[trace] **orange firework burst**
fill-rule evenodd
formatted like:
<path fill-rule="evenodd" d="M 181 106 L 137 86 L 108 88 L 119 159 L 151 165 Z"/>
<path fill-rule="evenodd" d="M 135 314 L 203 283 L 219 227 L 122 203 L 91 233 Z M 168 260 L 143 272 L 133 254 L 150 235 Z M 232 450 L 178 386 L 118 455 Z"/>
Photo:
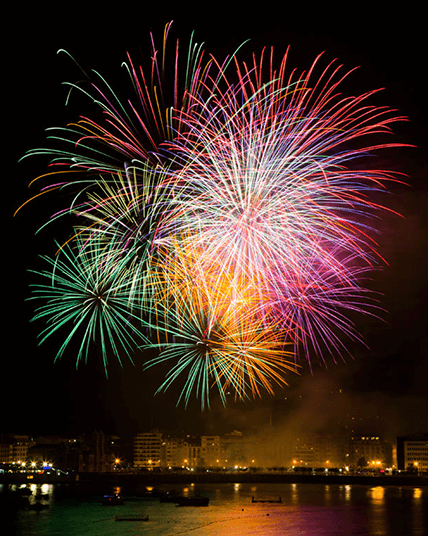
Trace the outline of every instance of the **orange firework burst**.
<path fill-rule="evenodd" d="M 157 345 L 160 350 L 159 356 L 149 362 L 148 367 L 169 360 L 176 361 L 158 391 L 165 390 L 182 374 L 187 376 L 180 398 L 184 398 L 187 404 L 194 388 L 202 401 L 202 406 L 209 403 L 209 389 L 216 385 L 224 402 L 227 391 L 233 390 L 238 399 L 261 396 L 263 389 L 273 395 L 275 385 L 286 385 L 283 374 L 287 369 L 296 372 L 296 365 L 287 359 L 294 354 L 286 350 L 286 332 L 275 319 L 265 316 L 261 308 L 257 288 L 242 276 L 240 272 L 238 276 L 215 259 L 209 261 L 200 246 L 194 249 L 185 241 L 176 241 L 153 266 L 153 308 L 150 312 L 156 316 L 154 325 L 157 335 Z M 154 345 L 144 345 L 145 349 Z"/>

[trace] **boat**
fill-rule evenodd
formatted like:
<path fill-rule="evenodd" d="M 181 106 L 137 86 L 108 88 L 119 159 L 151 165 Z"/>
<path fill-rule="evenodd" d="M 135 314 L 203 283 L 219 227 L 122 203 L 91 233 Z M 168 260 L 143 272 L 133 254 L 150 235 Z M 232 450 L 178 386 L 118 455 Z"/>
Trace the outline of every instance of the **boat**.
<path fill-rule="evenodd" d="M 150 516 L 146 515 L 144 516 L 139 514 L 130 514 L 126 515 L 116 515 L 115 517 L 115 521 L 148 521 Z"/>
<path fill-rule="evenodd" d="M 193 496 L 183 497 L 178 497 L 176 502 L 178 507 L 179 506 L 208 506 L 209 502 L 209 498 L 203 496 L 195 495 Z"/>
<path fill-rule="evenodd" d="M 279 500 L 271 499 L 255 499 L 253 495 L 251 503 L 282 503 L 282 500 L 280 496 L 278 499 Z"/>
<path fill-rule="evenodd" d="M 101 500 L 101 504 L 106 505 L 123 505 L 123 499 L 117 494 L 113 494 L 115 495 L 104 495 L 104 496 Z"/>

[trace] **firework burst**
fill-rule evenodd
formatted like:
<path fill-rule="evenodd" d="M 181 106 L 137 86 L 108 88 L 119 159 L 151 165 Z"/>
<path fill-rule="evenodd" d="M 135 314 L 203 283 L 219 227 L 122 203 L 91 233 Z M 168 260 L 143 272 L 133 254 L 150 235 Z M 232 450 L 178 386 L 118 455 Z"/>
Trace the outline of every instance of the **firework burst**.
<path fill-rule="evenodd" d="M 206 105 L 198 103 L 203 112 L 197 119 L 189 118 L 186 140 L 171 144 L 171 150 L 179 154 L 183 164 L 176 172 L 176 212 L 172 211 L 162 224 L 185 228 L 191 241 L 209 245 L 205 257 L 221 259 L 223 264 L 252 280 L 267 310 L 276 310 L 299 330 L 304 339 L 305 355 L 309 357 L 310 345 L 320 354 L 320 337 L 329 353 L 339 350 L 338 338 L 333 335 L 335 329 L 349 335 L 356 332 L 339 311 L 349 309 L 364 311 L 363 297 L 368 295 L 360 285 L 365 269 L 373 269 L 383 261 L 377 251 L 370 219 L 380 207 L 370 200 L 369 194 L 385 189 L 385 183 L 395 179 L 390 172 L 374 169 L 357 169 L 355 160 L 373 152 L 379 145 L 349 148 L 364 136 L 390 131 L 390 124 L 401 119 L 388 110 L 365 105 L 372 93 L 345 99 L 334 93 L 343 76 L 338 78 L 339 70 L 330 65 L 310 88 L 314 67 L 295 82 L 288 80 L 284 88 L 275 80 L 262 85 L 258 76 L 254 82 L 248 72 L 238 87 L 213 97 Z"/>
<path fill-rule="evenodd" d="M 128 260 L 118 249 L 106 248 L 97 238 L 86 243 L 78 235 L 74 242 L 60 249 L 55 258 L 42 257 L 52 270 L 33 272 L 46 282 L 33 284 L 33 293 L 32 300 L 43 300 L 44 304 L 36 309 L 33 320 L 46 319 L 47 327 L 40 334 L 40 344 L 58 331 L 69 332 L 57 354 L 56 359 L 61 357 L 72 340 L 79 340 L 76 358 L 76 367 L 82 359 L 87 359 L 91 344 L 98 344 L 101 348 L 105 372 L 107 373 L 108 354 L 112 353 L 120 361 L 123 350 L 131 359 L 131 353 L 137 345 L 146 339 L 139 327 L 142 321 L 132 312 L 136 309 L 130 290 L 131 282 L 128 272 Z"/>
<path fill-rule="evenodd" d="M 290 359 L 293 354 L 287 348 L 285 329 L 275 319 L 266 317 L 260 307 L 258 290 L 248 281 L 227 269 L 220 261 L 207 262 L 205 252 L 184 240 L 176 242 L 174 249 L 170 246 L 159 264 L 153 263 L 153 298 L 150 311 L 157 336 L 157 343 L 146 344 L 144 348 L 158 347 L 159 355 L 147 363 L 147 367 L 171 361 L 172 365 L 159 391 L 166 390 L 182 376 L 186 379 L 180 396 L 187 404 L 193 391 L 201 399 L 202 407 L 209 404 L 209 389 L 215 385 L 224 403 L 229 389 L 235 391 L 235 397 L 241 399 L 260 396 L 262 390 L 274 394 L 273 384 L 285 385 L 284 373 L 289 370 L 296 372 L 296 366 Z"/>
<path fill-rule="evenodd" d="M 58 148 L 31 150 L 28 155 L 49 154 L 53 171 L 43 176 L 53 180 L 36 195 L 68 189 L 74 193 L 69 205 L 51 217 L 51 223 L 69 212 L 77 219 L 70 243 L 61 247 L 56 259 L 46 259 L 52 270 L 38 272 L 48 283 L 35 285 L 33 298 L 47 302 L 36 310 L 35 319 L 45 319 L 49 325 L 41 334 L 42 341 L 63 329 L 68 334 L 57 355 L 62 357 L 71 340 L 80 339 L 76 362 L 87 356 L 91 341 L 98 339 L 106 367 L 109 352 L 119 358 L 122 351 L 157 349 L 158 355 L 144 365 L 149 368 L 159 364 L 170 367 L 158 391 L 184 381 L 179 399 L 187 404 L 194 392 L 206 408 L 212 386 L 217 389 L 224 403 L 230 390 L 238 400 L 274 392 L 274 385 L 285 385 L 284 373 L 296 370 L 299 354 L 325 362 L 328 355 L 343 357 L 347 352 L 346 339 L 363 342 L 352 319 L 355 313 L 379 316 L 381 308 L 365 286 L 365 279 L 384 262 L 374 238 L 377 214 L 384 209 L 372 200 L 398 177 L 389 171 L 367 165 L 367 157 L 396 143 L 382 143 L 394 123 L 403 120 L 394 110 L 369 104 L 376 90 L 348 98 L 340 93 L 341 84 L 350 74 L 334 61 L 322 69 L 320 55 L 305 73 L 288 69 L 288 50 L 276 69 L 273 54 L 253 55 L 252 64 L 239 61 L 237 51 L 220 63 L 191 38 L 187 54 L 179 54 L 178 40 L 169 55 L 170 24 L 166 25 L 161 47 L 157 49 L 152 34 L 149 68 L 137 67 L 129 55 L 125 68 L 131 82 L 132 96 L 125 100 L 94 70 L 85 85 L 68 83 L 69 88 L 89 98 L 102 117 L 81 116 L 76 123 L 49 131 Z"/>

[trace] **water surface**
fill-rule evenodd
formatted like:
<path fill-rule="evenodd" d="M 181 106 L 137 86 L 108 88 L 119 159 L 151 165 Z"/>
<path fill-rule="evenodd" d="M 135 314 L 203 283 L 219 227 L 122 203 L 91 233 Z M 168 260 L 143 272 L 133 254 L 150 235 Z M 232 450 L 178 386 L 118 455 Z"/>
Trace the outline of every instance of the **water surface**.
<path fill-rule="evenodd" d="M 144 485 L 130 488 L 111 488 L 105 493 L 120 492 L 124 499 L 124 506 L 102 506 L 100 502 L 101 494 L 82 485 L 75 489 L 60 485 L 31 485 L 30 503 L 35 502 L 36 492 L 48 494 L 41 502 L 50 506 L 38 512 L 27 508 L 14 510 L 6 507 L 8 501 L 2 500 L 1 524 L 6 534 L 21 536 L 105 536 L 140 535 L 165 536 L 169 535 L 214 536 L 260 535 L 267 536 L 328 536 L 359 535 L 382 536 L 426 536 L 428 532 L 428 487 L 337 485 L 313 484 L 198 484 L 175 486 L 175 490 L 182 494 L 199 493 L 210 497 L 209 507 L 178 507 L 172 503 L 161 503 L 155 492 L 170 489 L 165 485 L 157 490 Z M 140 514 L 149 516 L 149 521 L 115 521 L 115 514 Z M 281 499 L 281 503 L 252 503 L 252 496 L 256 499 Z M 4 488 L 0 493 L 4 500 L 5 494 Z"/>

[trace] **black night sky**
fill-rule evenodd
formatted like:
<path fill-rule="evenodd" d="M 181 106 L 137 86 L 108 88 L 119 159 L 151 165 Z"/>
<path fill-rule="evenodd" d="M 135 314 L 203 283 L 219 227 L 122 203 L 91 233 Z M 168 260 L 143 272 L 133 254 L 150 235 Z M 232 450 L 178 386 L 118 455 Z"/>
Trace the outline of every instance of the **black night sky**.
<path fill-rule="evenodd" d="M 428 219 L 428 134 L 426 94 L 426 33 L 415 23 L 422 14 L 355 14 L 350 22 L 343 13 L 341 21 L 325 14 L 326 21 L 310 28 L 305 13 L 269 14 L 249 13 L 227 17 L 216 11 L 208 16 L 169 12 L 166 5 L 157 12 L 127 7 L 122 16 L 115 12 L 85 13 L 71 4 L 60 13 L 39 10 L 17 14 L 9 20 L 16 30 L 4 40 L 3 86 L 6 121 L 3 125 L 3 154 L 7 163 L 3 178 L 6 185 L 4 222 L 3 283 L 6 295 L 0 392 L 2 413 L 0 433 L 69 434 L 97 430 L 127 436 L 156 427 L 195 433 L 261 429 L 271 423 L 275 426 L 322 427 L 352 419 L 363 428 L 377 427 L 377 432 L 389 436 L 428 430 L 428 388 L 427 305 L 428 257 L 426 240 Z M 290 386 L 274 397 L 247 403 L 233 403 L 224 410 L 214 397 L 211 410 L 201 414 L 197 400 L 187 409 L 175 407 L 176 393 L 153 397 L 161 372 L 143 371 L 137 355 L 133 366 L 125 360 L 123 370 L 112 359 L 107 380 L 104 376 L 101 359 L 95 348 L 88 363 L 76 370 L 74 356 L 67 353 L 61 362 L 53 364 L 58 339 L 38 347 L 36 337 L 43 325 L 28 323 L 32 315 L 27 270 L 37 263 L 37 254 L 48 254 L 56 232 L 54 224 L 36 237 L 35 232 L 50 214 L 55 196 L 34 202 L 12 219 L 12 214 L 36 189 L 28 190 L 27 184 L 46 169 L 44 159 L 34 157 L 18 164 L 25 151 L 44 145 L 45 129 L 78 119 L 79 108 L 65 108 L 66 89 L 60 83 L 77 79 L 79 72 L 66 56 L 55 54 L 60 47 L 67 50 L 87 69 L 95 68 L 118 86 L 126 77 L 121 65 L 128 50 L 136 60 L 149 51 L 149 30 L 160 39 L 166 22 L 174 19 L 173 32 L 185 43 L 194 29 L 196 42 L 205 42 L 205 49 L 220 57 L 232 52 L 246 39 L 252 39 L 246 46 L 250 52 L 272 44 L 279 59 L 290 44 L 289 62 L 299 70 L 305 70 L 319 53 L 325 51 L 326 62 L 337 57 L 347 70 L 360 65 L 345 88 L 357 92 L 384 87 L 376 102 L 396 108 L 411 121 L 396 126 L 397 140 L 418 146 L 381 154 L 389 167 L 407 173 L 409 186 L 392 187 L 386 203 L 405 217 L 386 215 L 380 222 L 380 251 L 390 264 L 374 278 L 375 287 L 383 294 L 382 303 L 388 312 L 385 323 L 359 318 L 359 327 L 370 349 L 352 345 L 354 361 L 329 365 L 328 371 L 316 368 L 312 376 L 305 368 L 299 377 L 290 377 Z"/>

